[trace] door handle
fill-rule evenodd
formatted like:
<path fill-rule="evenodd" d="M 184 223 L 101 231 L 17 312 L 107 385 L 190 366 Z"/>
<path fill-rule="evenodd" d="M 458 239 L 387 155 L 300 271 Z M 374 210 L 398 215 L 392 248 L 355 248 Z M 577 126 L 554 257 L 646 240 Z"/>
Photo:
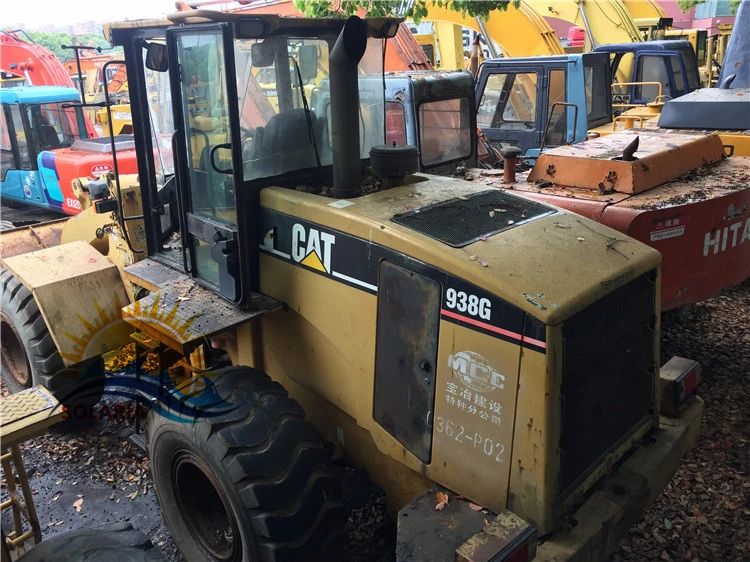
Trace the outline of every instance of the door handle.
<path fill-rule="evenodd" d="M 209 155 L 210 164 L 214 171 L 218 173 L 227 174 L 233 174 L 233 168 L 228 168 L 224 169 L 218 167 L 215 161 L 215 154 L 218 149 L 231 149 L 231 143 L 224 143 L 222 144 L 218 144 L 211 147 Z"/>

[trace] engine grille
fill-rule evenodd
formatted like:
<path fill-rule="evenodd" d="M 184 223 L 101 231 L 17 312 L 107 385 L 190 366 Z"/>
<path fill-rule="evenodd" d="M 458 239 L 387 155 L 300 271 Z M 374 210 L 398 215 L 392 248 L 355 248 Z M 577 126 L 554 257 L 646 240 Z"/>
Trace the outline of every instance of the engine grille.
<path fill-rule="evenodd" d="M 478 240 L 483 236 L 493 235 L 533 219 L 556 212 L 551 207 L 496 189 L 478 193 L 464 199 L 456 198 L 406 213 L 393 216 L 391 220 L 453 247 L 462 247 Z"/>
<path fill-rule="evenodd" d="M 655 378 L 654 353 L 654 306 L 656 271 L 649 273 L 618 289 L 565 322 L 563 328 L 562 414 L 560 488 L 563 497 L 575 489 L 582 479 L 600 464 L 602 456 L 615 449 L 640 426 L 652 413 Z"/>

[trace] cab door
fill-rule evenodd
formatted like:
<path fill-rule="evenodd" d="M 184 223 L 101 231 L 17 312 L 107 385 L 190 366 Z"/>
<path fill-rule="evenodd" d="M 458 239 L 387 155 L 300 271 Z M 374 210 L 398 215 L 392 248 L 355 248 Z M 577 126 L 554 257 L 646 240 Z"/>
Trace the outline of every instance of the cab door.
<path fill-rule="evenodd" d="M 518 65 L 503 61 L 502 65 L 496 67 L 488 64 L 482 65 L 476 89 L 477 115 L 477 124 L 492 145 L 497 148 L 509 145 L 519 147 L 525 155 L 529 149 L 540 147 L 542 139 L 545 121 L 542 106 L 545 75 L 543 66 L 537 65 Z"/>
<path fill-rule="evenodd" d="M 178 189 L 183 216 L 182 226 L 190 259 L 190 274 L 228 300 L 241 303 L 247 296 L 243 282 L 249 275 L 246 242 L 249 238 L 245 221 L 237 210 L 247 209 L 240 189 L 243 179 L 232 30 L 228 23 L 193 26 L 189 29 L 171 28 L 166 31 L 175 128 L 174 147 Z"/>

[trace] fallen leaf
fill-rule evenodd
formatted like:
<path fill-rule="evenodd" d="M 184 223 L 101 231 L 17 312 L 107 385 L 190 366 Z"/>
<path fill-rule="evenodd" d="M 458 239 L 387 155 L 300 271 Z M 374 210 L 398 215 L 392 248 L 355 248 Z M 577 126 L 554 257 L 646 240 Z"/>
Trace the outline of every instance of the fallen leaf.
<path fill-rule="evenodd" d="M 493 210 L 494 211 L 490 211 L 489 214 L 490 217 L 494 217 L 495 215 L 495 211 Z"/>
<path fill-rule="evenodd" d="M 441 510 L 447 505 L 446 502 L 440 502 L 436 505 L 435 509 L 439 511 L 440 510 Z"/>
<path fill-rule="evenodd" d="M 448 495 L 442 492 L 437 492 L 436 497 L 436 498 L 438 502 L 442 502 L 447 504 L 449 502 L 449 498 Z"/>
<path fill-rule="evenodd" d="M 469 502 L 469 507 L 474 511 L 480 511 L 484 508 L 483 507 L 472 502 Z"/>
<path fill-rule="evenodd" d="M 498 208 L 494 209 L 494 212 L 501 213 L 505 213 L 506 211 L 506 209 L 496 209 Z"/>
<path fill-rule="evenodd" d="M 61 493 L 59 493 L 53 497 L 51 501 L 58 501 L 60 499 L 61 495 Z"/>
<path fill-rule="evenodd" d="M 74 502 L 73 505 L 77 512 L 79 512 L 81 511 L 81 507 L 84 500 L 81 498 L 80 498 Z"/>
<path fill-rule="evenodd" d="M 134 479 L 136 477 L 132 474 L 129 474 L 127 479 L 129 480 L 127 481 L 130 481 Z"/>
<path fill-rule="evenodd" d="M 63 524 L 65 522 L 62 520 L 60 520 L 55 523 L 54 522 L 54 526 L 58 526 Z"/>
<path fill-rule="evenodd" d="M 136 498 L 138 495 L 139 491 L 137 489 L 134 493 L 129 496 L 128 496 L 131 501 L 136 499 Z"/>

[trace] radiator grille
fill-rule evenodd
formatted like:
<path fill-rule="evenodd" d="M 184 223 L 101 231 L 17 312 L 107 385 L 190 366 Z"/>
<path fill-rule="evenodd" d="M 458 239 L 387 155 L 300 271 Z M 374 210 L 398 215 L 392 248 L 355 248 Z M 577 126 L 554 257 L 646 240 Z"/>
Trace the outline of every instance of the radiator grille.
<path fill-rule="evenodd" d="M 651 272 L 618 289 L 564 323 L 563 336 L 562 412 L 560 489 L 563 496 L 572 491 L 600 462 L 602 456 L 613 450 L 639 427 L 652 413 L 655 378 L 654 355 L 654 305 L 656 272 Z"/>
<path fill-rule="evenodd" d="M 554 209 L 542 204 L 496 189 L 481 192 L 465 198 L 457 198 L 395 216 L 391 220 L 453 247 L 462 247 L 478 240 L 482 237 L 493 235 L 538 217 L 554 213 Z"/>

